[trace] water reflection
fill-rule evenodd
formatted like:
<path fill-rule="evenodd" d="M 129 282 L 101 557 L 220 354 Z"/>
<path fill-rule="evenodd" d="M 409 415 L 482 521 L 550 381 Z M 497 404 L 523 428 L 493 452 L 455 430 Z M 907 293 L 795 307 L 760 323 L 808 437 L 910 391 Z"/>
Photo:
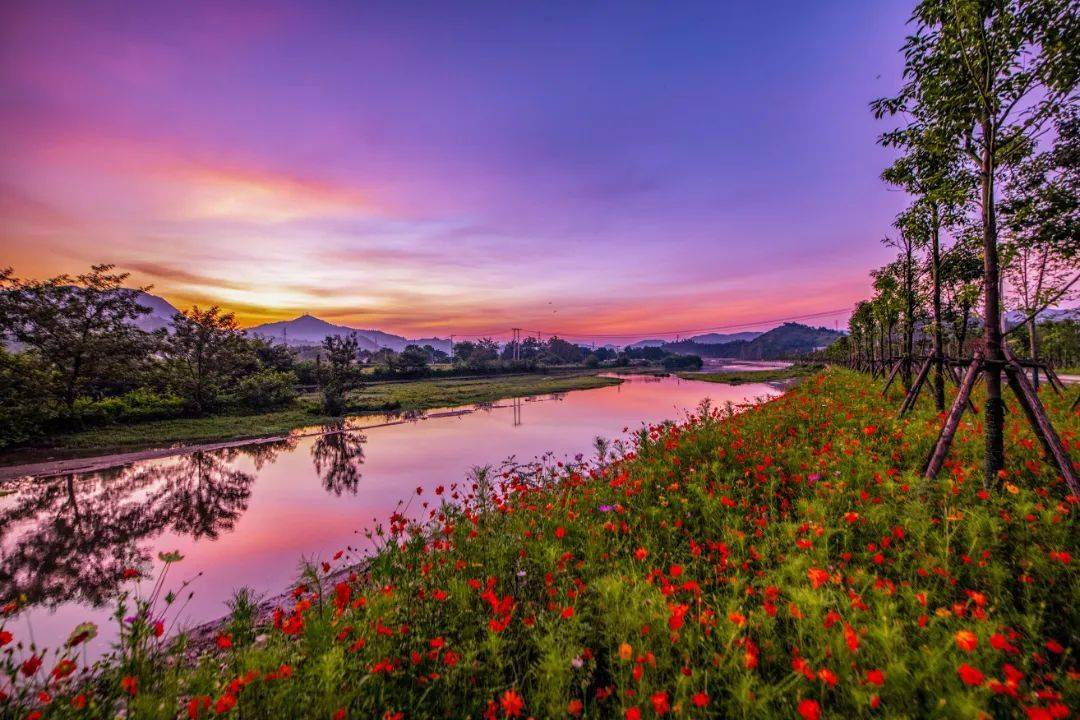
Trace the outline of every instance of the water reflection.
<path fill-rule="evenodd" d="M 232 466 L 239 457 L 249 457 L 257 471 L 281 454 L 295 449 L 295 439 L 208 452 L 197 452 L 150 464 L 24 484 L 4 500 L 0 513 L 0 599 L 25 596 L 27 604 L 55 605 L 74 600 L 96 606 L 107 602 L 125 568 L 148 568 L 151 558 L 146 541 L 166 531 L 196 539 L 214 540 L 232 531 L 247 508 L 255 475 Z"/>
<path fill-rule="evenodd" d="M 316 439 L 312 446 L 311 450 L 315 471 L 320 477 L 325 489 L 336 496 L 340 496 L 344 493 L 355 494 L 362 476 L 360 468 L 364 461 L 364 445 L 367 441 L 366 437 L 358 432 L 347 430 L 344 425 L 326 427 L 325 432 Z"/>

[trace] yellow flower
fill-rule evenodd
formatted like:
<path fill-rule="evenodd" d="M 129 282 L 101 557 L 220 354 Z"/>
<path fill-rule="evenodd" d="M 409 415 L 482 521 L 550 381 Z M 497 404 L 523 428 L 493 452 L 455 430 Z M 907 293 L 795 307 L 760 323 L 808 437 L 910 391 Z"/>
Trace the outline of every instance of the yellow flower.
<path fill-rule="evenodd" d="M 1004 483 L 1004 488 L 1011 494 L 1017 494 L 1021 491 L 1017 486 L 1011 483 Z"/>

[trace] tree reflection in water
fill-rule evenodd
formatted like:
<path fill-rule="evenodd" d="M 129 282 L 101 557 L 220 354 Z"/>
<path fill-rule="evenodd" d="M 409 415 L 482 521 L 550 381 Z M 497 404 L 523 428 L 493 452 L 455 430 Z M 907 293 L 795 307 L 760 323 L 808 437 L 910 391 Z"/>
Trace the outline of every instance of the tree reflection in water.
<path fill-rule="evenodd" d="M 253 458 L 256 469 L 274 460 L 280 452 L 295 449 L 294 439 L 209 452 L 198 452 L 154 463 L 28 483 L 0 501 L 0 602 L 25 595 L 27 604 L 54 606 L 74 600 L 100 607 L 109 600 L 125 567 L 146 567 L 150 561 L 149 540 L 166 531 L 212 540 L 232 530 L 247 506 L 255 476 L 231 466 L 240 456 Z"/>
<path fill-rule="evenodd" d="M 358 432 L 347 430 L 344 424 L 324 427 L 325 432 L 316 439 L 311 450 L 315 471 L 321 478 L 325 489 L 337 496 L 347 493 L 355 494 L 362 476 L 360 468 L 364 461 L 364 445 L 368 439 Z"/>

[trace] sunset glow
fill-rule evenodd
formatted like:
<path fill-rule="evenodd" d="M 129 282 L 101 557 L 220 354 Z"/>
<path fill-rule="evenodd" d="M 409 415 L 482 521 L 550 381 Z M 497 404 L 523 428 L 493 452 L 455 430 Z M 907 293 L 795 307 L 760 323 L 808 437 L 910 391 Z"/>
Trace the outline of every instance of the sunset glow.
<path fill-rule="evenodd" d="M 81 271 L 93 262 L 112 262 L 177 306 L 218 303 L 249 324 L 312 313 L 332 322 L 411 335 L 502 332 L 513 326 L 597 338 L 734 326 L 814 314 L 813 324 L 844 323 L 849 306 L 868 293 L 867 270 L 890 256 L 876 241 L 904 200 L 877 178 L 888 157 L 873 141 L 881 129 L 867 110 L 867 99 L 892 92 L 902 58 L 875 49 L 900 45 L 908 2 L 706 3 L 677 12 L 656 4 L 535 4 L 531 9 L 484 3 L 407 9 L 398 3 L 345 5 L 290 3 L 227 9 L 216 3 L 152 4 L 112 11 L 96 3 L 12 2 L 0 8 L 0 131 L 0 263 L 26 278 Z"/>

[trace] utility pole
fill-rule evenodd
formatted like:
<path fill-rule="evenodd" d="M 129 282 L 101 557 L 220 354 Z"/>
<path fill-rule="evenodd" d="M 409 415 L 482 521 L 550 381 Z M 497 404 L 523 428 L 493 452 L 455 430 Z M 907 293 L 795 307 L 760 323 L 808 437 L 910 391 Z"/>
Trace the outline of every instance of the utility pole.
<path fill-rule="evenodd" d="M 512 358 L 515 361 L 520 360 L 520 352 L 521 328 L 512 328 L 512 341 L 513 345 Z"/>
<path fill-rule="evenodd" d="M 454 337 L 452 333 L 449 337 L 450 343 L 450 352 L 449 354 L 451 362 L 452 363 L 454 359 L 454 341 L 453 339 Z"/>

